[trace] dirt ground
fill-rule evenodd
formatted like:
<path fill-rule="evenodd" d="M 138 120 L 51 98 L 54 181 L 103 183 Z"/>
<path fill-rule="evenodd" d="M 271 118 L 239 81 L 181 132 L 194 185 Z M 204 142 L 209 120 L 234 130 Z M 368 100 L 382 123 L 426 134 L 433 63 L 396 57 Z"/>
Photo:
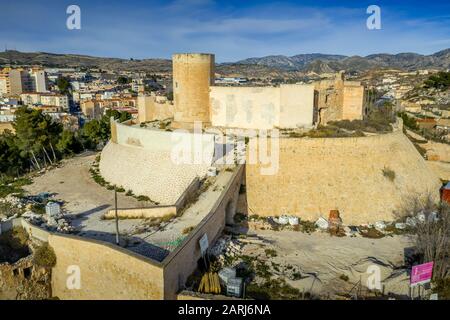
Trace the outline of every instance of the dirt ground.
<path fill-rule="evenodd" d="M 54 195 L 52 199 L 64 201 L 64 207 L 67 216 L 71 217 L 72 226 L 81 231 L 81 235 L 86 234 L 91 237 L 109 241 L 115 232 L 115 225 L 113 220 L 102 220 L 101 218 L 106 211 L 114 207 L 114 192 L 107 189 L 97 184 L 92 178 L 89 170 L 94 162 L 96 155 L 95 153 L 86 153 L 63 161 L 60 167 L 48 171 L 33 180 L 33 184 L 24 187 L 25 190 L 34 195 L 43 192 L 47 192 Z M 142 205 L 134 198 L 125 196 L 123 193 L 118 193 L 118 207 L 135 207 Z M 126 231 L 134 227 L 136 221 L 120 221 L 121 230 Z"/>
<path fill-rule="evenodd" d="M 237 240 L 243 245 L 239 255 L 256 257 L 266 264 L 274 277 L 284 279 L 288 284 L 302 292 L 312 293 L 317 296 L 334 298 L 351 292 L 352 288 L 360 282 L 365 289 L 373 267 L 380 271 L 380 279 L 382 286 L 381 293 L 407 297 L 409 288 L 409 279 L 405 267 L 405 258 L 412 246 L 411 239 L 405 236 L 390 236 L 379 239 L 372 239 L 359 237 L 331 237 L 328 233 L 316 232 L 311 234 L 295 231 L 288 231 L 259 230 L 255 231 L 248 231 L 247 236 Z M 295 273 L 298 277 L 292 277 Z"/>

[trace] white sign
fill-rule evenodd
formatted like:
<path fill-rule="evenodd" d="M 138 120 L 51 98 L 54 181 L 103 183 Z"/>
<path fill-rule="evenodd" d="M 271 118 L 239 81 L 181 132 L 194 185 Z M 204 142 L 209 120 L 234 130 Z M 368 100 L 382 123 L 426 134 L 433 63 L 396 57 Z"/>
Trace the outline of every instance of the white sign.
<path fill-rule="evenodd" d="M 205 254 L 209 246 L 209 243 L 207 234 L 205 234 L 200 238 L 199 243 L 202 256 L 203 255 Z"/>

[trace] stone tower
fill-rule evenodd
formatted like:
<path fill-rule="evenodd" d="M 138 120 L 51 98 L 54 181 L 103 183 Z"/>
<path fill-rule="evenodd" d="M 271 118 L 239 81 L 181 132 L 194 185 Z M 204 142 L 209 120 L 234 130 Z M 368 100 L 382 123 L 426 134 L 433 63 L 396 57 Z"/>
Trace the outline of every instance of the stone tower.
<path fill-rule="evenodd" d="M 187 53 L 183 54 L 174 54 L 172 58 L 173 64 L 173 83 L 174 103 L 175 109 L 173 126 L 180 128 L 192 128 L 194 121 L 201 121 L 204 126 L 210 124 L 210 107 L 209 96 L 210 86 L 214 84 L 214 74 L 215 59 L 213 54 L 208 54 Z"/>

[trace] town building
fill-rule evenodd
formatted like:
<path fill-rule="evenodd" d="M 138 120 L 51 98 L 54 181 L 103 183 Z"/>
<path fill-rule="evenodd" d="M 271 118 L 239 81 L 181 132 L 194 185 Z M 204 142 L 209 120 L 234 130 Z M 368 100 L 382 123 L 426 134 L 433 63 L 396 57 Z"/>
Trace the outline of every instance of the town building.
<path fill-rule="evenodd" d="M 4 95 L 8 94 L 15 95 L 20 94 L 24 92 L 42 92 L 40 93 L 48 92 L 48 82 L 46 72 L 42 69 L 34 67 L 29 69 L 21 68 L 12 68 L 8 67 L 4 68 L 0 71 L 0 94 Z"/>

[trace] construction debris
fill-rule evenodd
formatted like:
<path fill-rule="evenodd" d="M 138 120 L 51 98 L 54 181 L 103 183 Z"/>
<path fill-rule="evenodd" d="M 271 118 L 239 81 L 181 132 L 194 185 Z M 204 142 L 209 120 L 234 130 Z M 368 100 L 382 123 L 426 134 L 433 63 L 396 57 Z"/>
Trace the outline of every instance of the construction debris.
<path fill-rule="evenodd" d="M 205 293 L 221 294 L 221 289 L 219 277 L 217 273 L 213 272 L 208 272 L 203 275 L 198 290 L 198 292 Z"/>
<path fill-rule="evenodd" d="M 324 230 L 328 229 L 329 225 L 328 221 L 325 218 L 321 217 L 315 222 L 315 225 L 320 229 Z"/>

